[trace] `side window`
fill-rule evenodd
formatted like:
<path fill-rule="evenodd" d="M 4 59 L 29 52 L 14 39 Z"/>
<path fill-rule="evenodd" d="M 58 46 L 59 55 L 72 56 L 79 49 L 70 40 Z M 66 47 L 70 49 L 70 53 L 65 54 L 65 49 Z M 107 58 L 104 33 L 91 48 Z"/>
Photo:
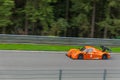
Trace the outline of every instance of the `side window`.
<path fill-rule="evenodd" d="M 90 48 L 88 50 L 87 48 L 87 53 L 90 53 L 94 51 L 92 50 L 94 49 Z"/>
<path fill-rule="evenodd" d="M 83 52 L 87 52 L 88 50 L 89 49 L 84 49 Z"/>

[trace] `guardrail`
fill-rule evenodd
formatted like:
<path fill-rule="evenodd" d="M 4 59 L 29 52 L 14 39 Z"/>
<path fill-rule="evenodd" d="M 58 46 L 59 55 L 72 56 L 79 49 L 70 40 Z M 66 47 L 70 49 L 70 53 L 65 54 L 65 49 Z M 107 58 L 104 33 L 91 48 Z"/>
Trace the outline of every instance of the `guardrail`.
<path fill-rule="evenodd" d="M 120 46 L 120 39 L 108 39 L 94 38 L 83 38 L 69 37 L 58 37 L 44 36 L 40 36 L 26 35 L 11 35 L 1 34 L 0 37 L 0 43 L 29 43 L 44 44 L 53 44 L 68 45 L 100 45 L 115 46 Z"/>
<path fill-rule="evenodd" d="M 120 70 L 105 70 L 107 69 L 103 70 L 93 70 L 95 69 L 91 70 L 87 69 L 88 70 L 0 70 L 0 80 L 120 80 Z"/>

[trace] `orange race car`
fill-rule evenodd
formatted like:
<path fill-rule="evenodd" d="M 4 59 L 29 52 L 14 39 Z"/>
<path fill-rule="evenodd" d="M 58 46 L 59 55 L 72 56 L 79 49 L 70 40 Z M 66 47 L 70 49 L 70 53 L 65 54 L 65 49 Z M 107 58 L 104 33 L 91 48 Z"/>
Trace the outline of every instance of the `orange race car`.
<path fill-rule="evenodd" d="M 79 49 L 70 49 L 66 55 L 67 56 L 73 59 L 78 59 L 82 60 L 82 59 L 86 60 L 93 59 L 91 60 L 96 59 L 101 59 L 99 60 L 104 59 L 105 60 L 110 58 L 110 54 L 111 50 L 108 48 L 104 46 L 99 46 L 103 49 L 100 50 L 92 46 L 84 46 L 83 48 Z"/>

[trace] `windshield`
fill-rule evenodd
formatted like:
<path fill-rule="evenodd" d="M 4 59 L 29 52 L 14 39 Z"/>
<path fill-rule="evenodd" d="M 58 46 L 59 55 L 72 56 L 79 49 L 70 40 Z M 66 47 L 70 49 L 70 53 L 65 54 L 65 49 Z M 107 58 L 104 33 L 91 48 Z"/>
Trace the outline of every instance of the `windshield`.
<path fill-rule="evenodd" d="M 91 48 L 87 49 L 86 48 L 83 52 L 89 53 L 93 52 L 93 49 Z"/>
<path fill-rule="evenodd" d="M 83 47 L 79 50 L 82 51 L 86 50 L 85 49 L 85 47 Z"/>

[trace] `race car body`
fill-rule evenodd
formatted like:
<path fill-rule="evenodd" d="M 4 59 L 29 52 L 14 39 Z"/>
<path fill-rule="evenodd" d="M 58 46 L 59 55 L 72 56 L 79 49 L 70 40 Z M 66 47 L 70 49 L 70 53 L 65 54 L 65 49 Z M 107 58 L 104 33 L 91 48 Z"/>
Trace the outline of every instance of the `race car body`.
<path fill-rule="evenodd" d="M 97 59 L 101 59 L 99 60 L 104 59 L 109 59 L 110 57 L 110 52 L 108 52 L 111 50 L 103 46 L 102 47 L 101 46 L 102 50 L 100 50 L 92 46 L 84 46 L 83 48 L 79 49 L 70 49 L 66 55 L 71 58 L 74 59 L 82 59 L 86 60 L 93 59 L 91 60 Z M 108 51 L 106 51 L 107 49 Z"/>

